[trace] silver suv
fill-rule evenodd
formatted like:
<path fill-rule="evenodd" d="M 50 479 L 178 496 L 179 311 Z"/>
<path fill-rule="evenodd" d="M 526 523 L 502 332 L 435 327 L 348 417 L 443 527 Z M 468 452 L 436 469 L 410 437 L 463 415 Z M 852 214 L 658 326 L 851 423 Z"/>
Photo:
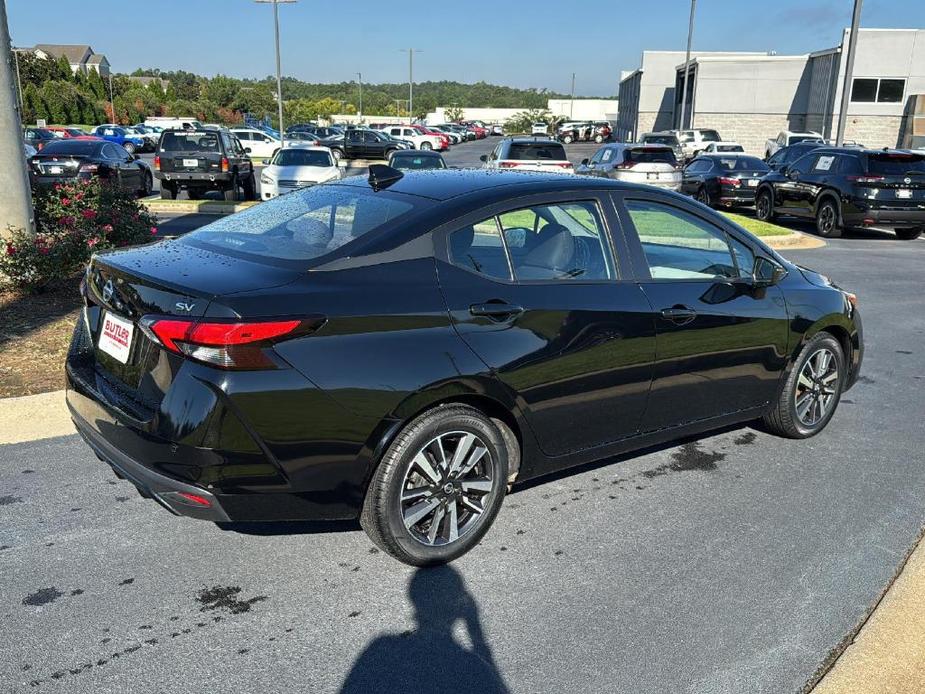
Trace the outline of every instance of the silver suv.
<path fill-rule="evenodd" d="M 576 170 L 576 174 L 604 177 L 626 182 L 647 184 L 676 191 L 680 189 L 682 175 L 672 147 L 665 144 L 638 144 L 616 143 L 602 146 L 590 159 L 584 159 Z"/>

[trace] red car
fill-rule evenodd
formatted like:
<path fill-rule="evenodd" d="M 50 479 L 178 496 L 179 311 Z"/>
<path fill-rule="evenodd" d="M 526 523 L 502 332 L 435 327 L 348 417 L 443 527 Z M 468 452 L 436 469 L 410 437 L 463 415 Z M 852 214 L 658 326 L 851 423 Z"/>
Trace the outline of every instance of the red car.
<path fill-rule="evenodd" d="M 440 138 L 441 146 L 437 149 L 440 151 L 444 151 L 449 149 L 451 142 L 449 137 L 444 133 L 430 129 L 425 126 L 417 125 L 412 125 L 411 127 L 418 132 L 425 135 L 434 136 Z"/>
<path fill-rule="evenodd" d="M 472 122 L 460 122 L 460 124 L 476 134 L 477 139 L 483 139 L 487 137 L 490 133 L 489 129 Z"/>
<path fill-rule="evenodd" d="M 88 134 L 84 131 L 76 127 L 54 126 L 46 126 L 46 129 L 54 133 L 56 137 L 67 139 L 87 139 L 92 140 L 101 139 Z"/>

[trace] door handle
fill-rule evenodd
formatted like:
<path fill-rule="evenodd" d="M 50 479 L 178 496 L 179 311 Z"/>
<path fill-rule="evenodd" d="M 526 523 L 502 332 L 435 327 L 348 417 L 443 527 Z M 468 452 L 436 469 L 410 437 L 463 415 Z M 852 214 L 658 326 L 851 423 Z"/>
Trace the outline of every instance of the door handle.
<path fill-rule="evenodd" d="M 661 310 L 661 316 L 667 320 L 678 325 L 684 325 L 694 320 L 697 314 L 695 310 L 682 306 L 676 306 L 671 308 L 666 308 Z"/>
<path fill-rule="evenodd" d="M 474 304 L 470 306 L 470 313 L 474 316 L 484 316 L 493 319 L 499 320 L 516 316 L 524 311 L 523 307 L 502 302 L 485 302 L 487 303 Z"/>

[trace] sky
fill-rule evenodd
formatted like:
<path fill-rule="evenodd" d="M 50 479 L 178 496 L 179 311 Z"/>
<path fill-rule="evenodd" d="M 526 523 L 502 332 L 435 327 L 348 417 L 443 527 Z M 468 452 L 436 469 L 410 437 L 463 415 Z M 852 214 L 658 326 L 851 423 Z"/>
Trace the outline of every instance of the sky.
<path fill-rule="evenodd" d="M 547 0 L 466 0 L 454 3 L 386 2 L 379 0 L 302 0 L 280 6 L 282 73 L 310 82 L 351 81 L 361 71 L 364 82 L 407 82 L 409 57 L 400 48 L 420 49 L 414 60 L 414 82 L 430 80 L 483 81 L 523 88 L 537 87 L 568 94 L 574 71 L 576 96 L 610 96 L 616 93 L 621 71 L 638 68 L 642 50 L 685 49 L 690 0 L 617 0 L 569 3 Z M 198 74 L 261 78 L 275 73 L 272 6 L 248 0 L 159 0 L 155 2 L 36 0 L 6 0 L 11 35 L 15 46 L 30 46 L 37 43 L 86 44 L 106 55 L 116 72 L 130 72 L 139 67 L 187 70 Z M 853 0 L 698 0 L 692 48 L 699 50 L 775 51 L 779 54 L 804 53 L 839 45 L 842 29 L 850 25 Z M 875 28 L 925 28 L 925 0 L 865 0 L 861 26 Z"/>

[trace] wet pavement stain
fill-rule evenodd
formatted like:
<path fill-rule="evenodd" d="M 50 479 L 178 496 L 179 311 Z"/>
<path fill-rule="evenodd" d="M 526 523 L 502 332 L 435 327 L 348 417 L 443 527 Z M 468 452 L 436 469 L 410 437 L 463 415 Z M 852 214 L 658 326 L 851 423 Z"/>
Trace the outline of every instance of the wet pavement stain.
<path fill-rule="evenodd" d="M 27 596 L 22 600 L 22 605 L 33 606 L 39 606 L 51 603 L 64 594 L 53 587 L 39 589 L 34 593 Z"/>
<path fill-rule="evenodd" d="M 857 378 L 857 383 L 871 384 L 875 384 L 876 380 L 863 375 L 862 375 Z"/>
<path fill-rule="evenodd" d="M 855 401 L 854 400 L 842 398 L 840 401 L 841 404 L 854 405 Z"/>
<path fill-rule="evenodd" d="M 117 496 L 116 498 L 115 496 L 115 501 L 122 503 L 126 502 L 131 499 L 130 498 L 130 497 L 121 496 Z"/>
<path fill-rule="evenodd" d="M 35 472 L 34 470 L 30 469 L 25 469 L 21 471 L 21 474 L 31 474 Z"/>
<path fill-rule="evenodd" d="M 9 505 L 16 503 L 23 503 L 23 498 L 11 495 L 6 495 L 4 496 L 0 496 L 0 506 Z"/>
<path fill-rule="evenodd" d="M 912 351 L 904 350 L 896 350 L 894 351 L 898 354 L 910 355 L 914 353 Z"/>
<path fill-rule="evenodd" d="M 0 545 L 0 551 L 11 549 L 11 546 L 6 545 L 2 545 L 1 547 Z"/>
<path fill-rule="evenodd" d="M 741 435 L 735 438 L 733 442 L 736 445 L 750 445 L 754 443 L 757 438 L 757 434 L 754 432 L 746 432 Z"/>
<path fill-rule="evenodd" d="M 671 454 L 674 461 L 670 466 L 673 471 L 685 471 L 694 470 L 711 471 L 716 469 L 716 463 L 725 459 L 726 455 L 715 451 L 711 452 L 706 452 L 700 449 L 699 443 L 694 442 L 683 445 L 680 449 Z"/>
<path fill-rule="evenodd" d="M 125 585 L 129 585 L 133 583 L 135 579 L 133 578 L 126 578 L 117 585 L 121 586 Z"/>
<path fill-rule="evenodd" d="M 216 609 L 228 611 L 232 614 L 240 614 L 249 611 L 253 604 L 269 599 L 264 595 L 259 595 L 246 600 L 241 600 L 237 597 L 242 589 L 237 586 L 215 586 L 200 590 L 196 597 L 197 601 L 202 604 L 200 611 L 214 610 Z M 213 621 L 219 621 L 221 617 L 216 617 Z"/>
<path fill-rule="evenodd" d="M 84 589 L 75 589 L 70 592 L 70 596 L 78 596 L 84 593 Z"/>

